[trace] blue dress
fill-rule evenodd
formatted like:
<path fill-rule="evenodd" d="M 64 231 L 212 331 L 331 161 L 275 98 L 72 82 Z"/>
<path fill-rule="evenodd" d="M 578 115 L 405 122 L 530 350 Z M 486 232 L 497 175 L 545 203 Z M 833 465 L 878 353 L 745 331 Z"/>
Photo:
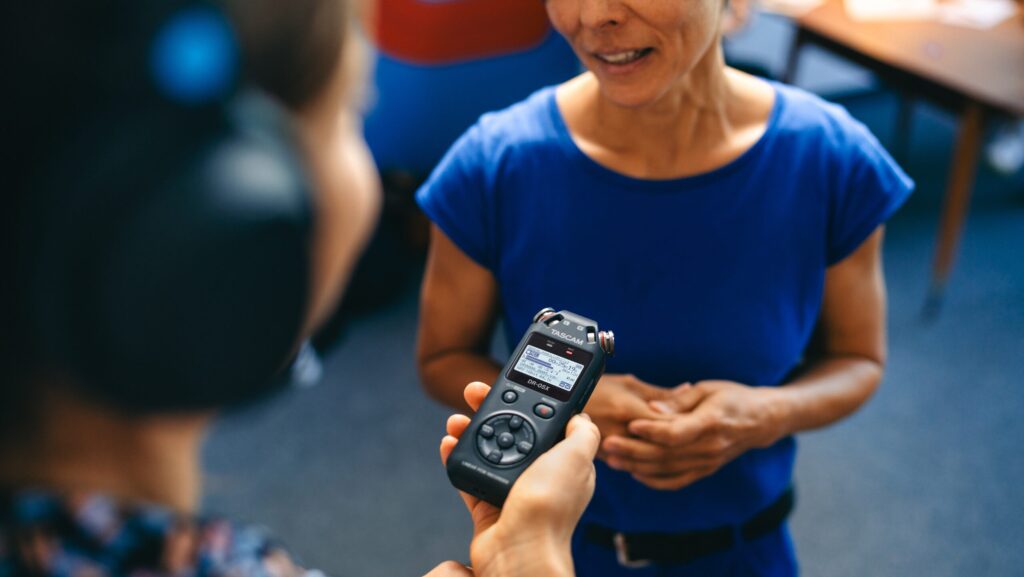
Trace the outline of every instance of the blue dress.
<path fill-rule="evenodd" d="M 826 269 L 849 255 L 904 202 L 914 185 L 865 127 L 840 107 L 798 89 L 773 83 L 776 96 L 765 134 L 752 148 L 725 166 L 697 176 L 667 180 L 630 178 L 596 163 L 576 147 L 557 106 L 554 87 L 545 89 L 506 110 L 484 116 L 460 138 L 417 194 L 423 210 L 465 254 L 495 274 L 508 341 L 516 343 L 536 311 L 545 306 L 568 309 L 593 319 L 616 333 L 616 354 L 606 366 L 609 373 L 633 373 L 642 380 L 665 387 L 711 379 L 731 380 L 753 386 L 779 386 L 800 362 L 820 312 Z M 598 489 L 582 521 L 624 532 L 684 532 L 741 524 L 778 498 L 790 486 L 796 447 L 793 437 L 767 448 L 748 452 L 705 479 L 677 491 L 655 491 L 598 461 Z M 620 571 L 625 575 L 792 575 L 797 570 L 784 528 L 774 534 L 682 566 Z M 614 554 L 576 539 L 575 552 L 579 575 L 617 575 Z"/>

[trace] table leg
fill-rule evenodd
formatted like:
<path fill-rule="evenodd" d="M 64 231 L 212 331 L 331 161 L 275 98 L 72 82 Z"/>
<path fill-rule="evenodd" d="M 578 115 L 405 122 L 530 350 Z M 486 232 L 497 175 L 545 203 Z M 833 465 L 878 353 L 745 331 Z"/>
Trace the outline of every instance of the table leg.
<path fill-rule="evenodd" d="M 945 288 L 951 271 L 963 225 L 967 215 L 982 137 L 984 121 L 984 107 L 975 102 L 969 102 L 960 118 L 958 135 L 941 218 L 932 273 L 931 285 L 925 307 L 925 316 L 933 316 L 938 313 L 944 298 Z"/>
<path fill-rule="evenodd" d="M 893 145 L 892 150 L 896 159 L 900 164 L 905 166 L 909 160 L 910 142 L 910 135 L 912 128 L 912 121 L 914 106 L 914 97 L 906 91 L 901 91 L 897 94 L 899 100 L 893 140 Z"/>
<path fill-rule="evenodd" d="M 798 25 L 793 38 L 787 58 L 786 66 L 782 76 L 782 82 L 786 84 L 795 84 L 800 54 L 803 46 L 806 42 L 806 35 L 802 28 Z"/>

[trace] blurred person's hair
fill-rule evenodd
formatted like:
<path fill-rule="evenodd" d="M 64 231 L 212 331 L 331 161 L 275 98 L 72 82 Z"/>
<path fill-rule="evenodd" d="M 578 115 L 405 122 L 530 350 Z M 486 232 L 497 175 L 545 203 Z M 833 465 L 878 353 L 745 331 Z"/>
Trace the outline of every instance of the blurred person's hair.
<path fill-rule="evenodd" d="M 0 26 L 6 55 L 4 121 L 5 153 L 0 231 L 0 264 L 3 280 L 0 287 L 0 437 L 10 433 L 9 428 L 23 426 L 31 416 L 19 414 L 29 407 L 31 382 L 47 370 L 47 362 L 29 343 L 31 313 L 25 303 L 30 246 L 33 242 L 30 207 L 34 184 L 45 172 L 54 152 L 110 97 L 109 88 L 98 77 L 111 71 L 111 31 L 134 26 L 125 7 L 145 0 L 103 0 L 87 2 L 64 0 L 34 0 L 10 5 Z M 223 0 L 212 4 L 222 6 L 236 32 L 242 69 L 241 82 L 258 87 L 294 111 L 301 108 L 318 95 L 332 79 L 351 23 L 349 0 Z"/>

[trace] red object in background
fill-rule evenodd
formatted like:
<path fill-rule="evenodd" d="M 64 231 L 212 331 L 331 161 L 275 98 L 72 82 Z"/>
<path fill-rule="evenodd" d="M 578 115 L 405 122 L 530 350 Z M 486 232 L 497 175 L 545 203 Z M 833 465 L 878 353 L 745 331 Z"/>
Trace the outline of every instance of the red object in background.
<path fill-rule="evenodd" d="M 391 57 L 404 61 L 422 64 L 443 64 L 502 55 L 524 50 L 540 44 L 548 34 L 549 28 L 544 3 L 539 0 L 454 0 L 429 2 L 418 0 L 377 0 L 372 34 L 379 50 Z"/>

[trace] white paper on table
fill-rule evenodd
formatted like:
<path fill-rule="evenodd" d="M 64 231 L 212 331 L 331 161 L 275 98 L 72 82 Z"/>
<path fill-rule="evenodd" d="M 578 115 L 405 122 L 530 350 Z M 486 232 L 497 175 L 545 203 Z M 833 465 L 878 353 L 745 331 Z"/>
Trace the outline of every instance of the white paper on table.
<path fill-rule="evenodd" d="M 937 3 L 933 0 L 845 0 L 844 4 L 847 14 L 851 19 L 859 21 L 890 20 L 911 20 L 930 19 L 936 17 Z"/>
<path fill-rule="evenodd" d="M 758 4 L 759 8 L 764 11 L 776 13 L 790 17 L 797 18 L 802 16 L 824 3 L 824 0 L 761 0 Z"/>
<path fill-rule="evenodd" d="M 1018 8 L 1013 0 L 953 0 L 940 6 L 937 15 L 938 20 L 943 23 L 980 29 L 990 29 L 1017 13 Z"/>

